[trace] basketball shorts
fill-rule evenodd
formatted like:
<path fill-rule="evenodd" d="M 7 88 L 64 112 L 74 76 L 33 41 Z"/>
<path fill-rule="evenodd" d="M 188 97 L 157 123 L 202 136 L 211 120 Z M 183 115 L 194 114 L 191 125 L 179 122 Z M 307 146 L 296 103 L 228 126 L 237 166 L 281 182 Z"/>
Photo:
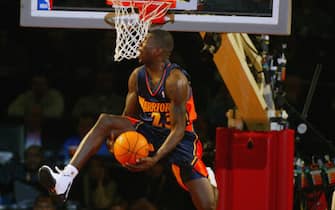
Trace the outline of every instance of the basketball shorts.
<path fill-rule="evenodd" d="M 161 161 L 167 168 L 173 172 L 179 185 L 187 191 L 187 188 L 184 183 L 191 180 L 209 176 L 205 165 L 201 159 L 202 153 L 202 145 L 196 134 L 193 132 L 185 131 L 185 134 L 183 138 L 173 151 L 166 157 Z M 170 133 L 170 129 L 158 127 L 156 127 L 138 120 L 130 118 L 130 120 L 138 132 L 144 135 L 147 139 L 153 146 L 156 152 L 164 142 L 166 138 Z M 153 152 L 149 155 L 154 155 L 155 152 Z"/>

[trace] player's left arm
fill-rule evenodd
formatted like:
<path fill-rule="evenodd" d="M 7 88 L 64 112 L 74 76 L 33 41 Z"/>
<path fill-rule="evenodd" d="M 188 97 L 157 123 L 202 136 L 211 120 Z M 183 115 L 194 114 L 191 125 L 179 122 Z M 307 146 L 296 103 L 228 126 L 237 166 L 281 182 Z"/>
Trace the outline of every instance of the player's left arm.
<path fill-rule="evenodd" d="M 190 89 L 189 82 L 185 75 L 181 71 L 177 70 L 172 70 L 170 75 L 167 79 L 165 89 L 166 87 L 166 94 L 171 101 L 170 107 L 170 111 L 171 129 L 170 133 L 160 148 L 159 148 L 154 157 L 157 161 L 164 157 L 173 150 L 182 139 L 184 135 L 186 124 L 186 109 L 185 105 L 189 97 Z"/>

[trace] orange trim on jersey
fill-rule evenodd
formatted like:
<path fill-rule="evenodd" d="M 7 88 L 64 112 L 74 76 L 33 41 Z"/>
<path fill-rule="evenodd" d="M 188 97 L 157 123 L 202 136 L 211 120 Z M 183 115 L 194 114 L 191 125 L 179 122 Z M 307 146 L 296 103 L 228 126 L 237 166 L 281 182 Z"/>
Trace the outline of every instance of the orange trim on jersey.
<path fill-rule="evenodd" d="M 188 100 L 187 99 L 186 106 L 186 110 L 188 114 L 188 119 L 191 123 L 195 120 L 197 119 L 197 114 L 195 109 L 195 105 L 193 96 L 192 94 Z"/>
<path fill-rule="evenodd" d="M 197 144 L 195 143 L 199 140 L 197 140 L 193 142 L 193 154 L 194 158 L 191 163 L 193 165 L 196 161 L 198 159 L 197 154 L 197 146 L 196 148 Z"/>
<path fill-rule="evenodd" d="M 197 119 L 197 114 L 195 109 L 195 105 L 193 97 L 193 95 L 191 95 L 189 99 L 187 101 L 185 106 L 187 114 L 187 124 L 185 130 L 188 131 L 194 131 L 193 125 L 193 121 Z"/>
<path fill-rule="evenodd" d="M 184 190 L 188 191 L 188 187 L 186 186 L 182 180 L 180 171 L 180 167 L 178 165 L 174 164 L 172 164 L 171 167 L 173 173 L 175 177 L 177 182 Z M 196 171 L 203 176 L 207 178 L 208 176 L 208 172 L 206 166 L 202 160 L 198 158 L 194 166 L 193 167 L 195 171 Z"/>
<path fill-rule="evenodd" d="M 194 158 L 191 163 L 193 166 L 199 158 L 200 159 L 201 159 L 203 150 L 201 141 L 198 138 L 197 134 L 195 132 L 194 134 L 196 135 L 196 139 L 193 143 L 193 154 Z"/>
<path fill-rule="evenodd" d="M 198 159 L 194 166 L 194 169 L 203 176 L 206 177 L 208 177 L 208 173 L 205 163 L 200 159 Z"/>
<path fill-rule="evenodd" d="M 185 127 L 185 131 L 193 132 L 194 130 L 192 122 L 191 124 L 190 124 Z"/>
<path fill-rule="evenodd" d="M 208 177 L 208 172 L 205 164 L 201 159 L 203 150 L 201 141 L 196 137 L 197 140 L 192 144 L 194 144 L 194 148 L 193 152 L 194 158 L 191 163 L 193 165 L 193 169 L 203 176 L 206 177 Z M 172 167 L 172 171 L 176 179 L 178 184 L 185 190 L 188 191 L 188 189 L 187 187 L 182 180 L 180 172 L 180 168 L 178 165 L 174 164 L 172 164 L 171 169 Z"/>
<path fill-rule="evenodd" d="M 202 143 L 199 139 L 195 142 L 196 146 L 195 144 L 196 151 L 195 152 L 195 156 L 201 159 L 203 154 L 203 148 Z"/>
<path fill-rule="evenodd" d="M 130 124 L 134 125 L 140 121 L 140 120 L 137 119 L 132 117 L 126 116 L 125 117 L 132 123 Z"/>
<path fill-rule="evenodd" d="M 180 172 L 180 167 L 177 165 L 176 164 L 172 164 L 171 167 L 173 173 L 176 179 L 178 184 L 185 190 L 188 191 L 188 190 L 187 186 L 183 183 Z"/>

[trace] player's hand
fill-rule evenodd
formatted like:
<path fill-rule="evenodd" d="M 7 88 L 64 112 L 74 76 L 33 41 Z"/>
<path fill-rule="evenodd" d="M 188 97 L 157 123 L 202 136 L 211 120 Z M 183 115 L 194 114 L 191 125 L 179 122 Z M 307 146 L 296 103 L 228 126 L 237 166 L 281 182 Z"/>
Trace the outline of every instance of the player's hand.
<path fill-rule="evenodd" d="M 141 158 L 137 160 L 136 164 L 131 164 L 127 163 L 123 166 L 125 167 L 129 170 L 133 172 L 138 172 L 148 170 L 148 169 L 153 167 L 157 162 L 156 158 L 152 157 L 144 157 L 146 158 Z"/>

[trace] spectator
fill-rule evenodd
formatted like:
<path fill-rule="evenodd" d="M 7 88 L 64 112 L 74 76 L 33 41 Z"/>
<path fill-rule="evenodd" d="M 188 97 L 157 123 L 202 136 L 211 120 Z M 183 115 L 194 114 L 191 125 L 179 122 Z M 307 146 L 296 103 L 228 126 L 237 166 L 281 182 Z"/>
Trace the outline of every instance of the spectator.
<path fill-rule="evenodd" d="M 36 199 L 33 206 L 33 210 L 56 210 L 57 208 L 57 207 L 54 201 L 50 196 L 44 194 L 40 194 Z"/>
<path fill-rule="evenodd" d="M 25 144 L 25 148 L 27 148 L 31 146 L 32 145 L 36 145 L 41 146 L 42 144 L 42 114 L 40 109 L 33 109 L 26 112 L 25 111 L 24 120 Z"/>
<path fill-rule="evenodd" d="M 46 191 L 41 187 L 38 181 L 38 171 L 39 167 L 43 164 L 44 160 L 43 152 L 42 147 L 36 145 L 32 145 L 25 150 L 23 163 L 13 160 L 0 167 L 0 187 L 1 191 L 5 196 L 7 200 L 7 204 L 17 203 L 20 204 L 31 205 L 38 195 Z"/>
<path fill-rule="evenodd" d="M 127 210 L 128 206 L 128 202 L 124 200 L 121 200 L 121 201 L 117 203 L 112 205 L 109 209 L 110 210 Z"/>
<path fill-rule="evenodd" d="M 113 178 L 110 176 L 109 169 L 105 164 L 105 160 L 102 157 L 96 156 L 90 160 L 88 167 L 88 172 L 84 176 L 84 183 L 85 189 L 84 187 L 85 201 L 86 205 L 94 209 L 107 209 L 121 202 L 121 198 L 117 189 L 117 185 Z"/>
<path fill-rule="evenodd" d="M 147 177 L 146 196 L 146 197 L 158 207 L 163 208 L 164 204 L 165 206 L 164 199 L 167 197 L 171 198 L 171 196 L 169 195 L 165 195 L 165 190 L 167 177 L 165 172 L 164 174 L 164 168 L 160 165 L 156 165 L 149 169 L 146 173 Z"/>
<path fill-rule="evenodd" d="M 67 164 L 70 159 L 76 150 L 84 136 L 87 134 L 90 129 L 94 125 L 95 121 L 96 120 L 94 115 L 82 113 L 77 120 L 76 133 L 70 137 L 66 138 L 61 148 L 60 155 L 63 158 L 64 164 Z M 107 156 L 111 155 L 108 149 L 106 144 L 103 144 L 101 148 L 99 150 L 97 154 L 98 155 Z"/>
<path fill-rule="evenodd" d="M 43 117 L 50 118 L 58 118 L 62 117 L 63 112 L 64 108 L 64 102 L 62 94 L 57 90 L 49 87 L 48 80 L 46 76 L 41 74 L 37 74 L 32 77 L 31 89 L 24 92 L 18 95 L 13 102 L 11 102 L 8 108 L 8 115 L 14 117 L 24 117 L 25 113 L 30 112 L 41 111 Z"/>
<path fill-rule="evenodd" d="M 73 116 L 77 117 L 84 113 L 88 113 L 93 114 L 98 116 L 101 112 L 106 113 L 121 114 L 123 109 L 124 99 L 113 91 L 113 87 L 115 78 L 113 76 L 113 71 L 102 71 L 97 73 L 95 80 L 95 88 L 90 95 L 80 97 L 75 104 L 72 112 Z"/>
<path fill-rule="evenodd" d="M 138 200 L 132 204 L 129 208 L 129 210 L 157 210 L 157 208 L 153 205 L 155 204 L 153 204 L 145 198 L 142 198 Z"/>

